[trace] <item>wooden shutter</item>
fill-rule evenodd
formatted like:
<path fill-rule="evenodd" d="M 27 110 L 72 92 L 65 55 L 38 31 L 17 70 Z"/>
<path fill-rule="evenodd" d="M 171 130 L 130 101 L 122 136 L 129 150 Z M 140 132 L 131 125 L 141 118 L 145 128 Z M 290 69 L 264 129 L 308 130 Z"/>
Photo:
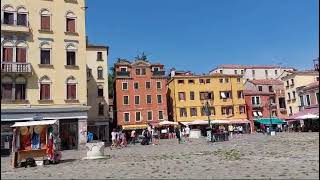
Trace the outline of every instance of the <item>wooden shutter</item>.
<path fill-rule="evenodd" d="M 41 88 L 40 97 L 41 95 L 40 99 L 43 100 L 49 100 L 50 98 L 50 85 L 48 84 L 41 84 Z"/>
<path fill-rule="evenodd" d="M 72 99 L 76 99 L 76 85 L 71 85 L 71 97 Z"/>
<path fill-rule="evenodd" d="M 12 62 L 13 60 L 13 48 L 3 48 L 3 58 L 4 62 Z"/>
<path fill-rule="evenodd" d="M 2 98 L 7 100 L 11 100 L 12 98 L 12 84 L 2 84 Z"/>
<path fill-rule="evenodd" d="M 75 19 L 67 19 L 67 31 L 70 32 L 75 32 Z"/>
<path fill-rule="evenodd" d="M 17 54 L 16 61 L 21 63 L 25 63 L 26 61 L 26 48 L 17 48 L 16 50 Z"/>
<path fill-rule="evenodd" d="M 50 30 L 50 16 L 41 16 L 41 29 L 44 30 Z"/>
<path fill-rule="evenodd" d="M 201 92 L 200 95 L 200 100 L 204 100 L 205 98 L 205 93 Z"/>

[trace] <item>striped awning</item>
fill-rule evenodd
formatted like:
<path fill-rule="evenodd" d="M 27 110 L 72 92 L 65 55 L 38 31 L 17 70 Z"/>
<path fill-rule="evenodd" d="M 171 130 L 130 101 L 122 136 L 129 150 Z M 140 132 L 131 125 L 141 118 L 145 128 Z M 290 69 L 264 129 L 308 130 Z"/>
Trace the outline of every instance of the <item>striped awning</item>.
<path fill-rule="evenodd" d="M 139 125 L 123 125 L 122 128 L 124 130 L 129 130 L 138 129 L 142 129 L 147 128 L 147 125 L 146 124 L 143 124 Z"/>

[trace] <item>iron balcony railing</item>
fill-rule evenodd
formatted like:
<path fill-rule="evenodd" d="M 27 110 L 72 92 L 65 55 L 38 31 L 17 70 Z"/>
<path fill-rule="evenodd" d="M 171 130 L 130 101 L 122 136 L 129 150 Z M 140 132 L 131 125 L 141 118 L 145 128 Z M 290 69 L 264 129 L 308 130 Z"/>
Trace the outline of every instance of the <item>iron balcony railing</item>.
<path fill-rule="evenodd" d="M 116 76 L 123 77 L 130 77 L 130 71 L 118 71 L 117 73 L 116 71 Z"/>
<path fill-rule="evenodd" d="M 1 62 L 1 72 L 12 73 L 31 73 L 31 64 L 29 63 L 11 63 Z"/>

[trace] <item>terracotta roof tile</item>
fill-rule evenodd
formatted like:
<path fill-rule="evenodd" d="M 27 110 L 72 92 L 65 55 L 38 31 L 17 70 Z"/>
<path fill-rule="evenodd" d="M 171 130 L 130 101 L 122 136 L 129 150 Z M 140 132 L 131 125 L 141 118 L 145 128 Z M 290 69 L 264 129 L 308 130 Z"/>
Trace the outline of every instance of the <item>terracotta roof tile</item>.
<path fill-rule="evenodd" d="M 279 80 L 269 79 L 262 79 L 260 80 L 249 80 L 249 82 L 250 82 L 257 85 L 283 85 L 283 82 Z"/>

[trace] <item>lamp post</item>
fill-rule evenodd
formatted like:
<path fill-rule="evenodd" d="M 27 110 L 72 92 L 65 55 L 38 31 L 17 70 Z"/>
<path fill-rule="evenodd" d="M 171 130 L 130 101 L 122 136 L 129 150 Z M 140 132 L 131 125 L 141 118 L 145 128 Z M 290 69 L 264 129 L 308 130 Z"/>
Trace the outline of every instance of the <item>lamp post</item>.
<path fill-rule="evenodd" d="M 270 121 L 270 134 L 271 136 L 272 126 L 272 104 L 270 96 L 269 98 L 269 107 Z"/>

